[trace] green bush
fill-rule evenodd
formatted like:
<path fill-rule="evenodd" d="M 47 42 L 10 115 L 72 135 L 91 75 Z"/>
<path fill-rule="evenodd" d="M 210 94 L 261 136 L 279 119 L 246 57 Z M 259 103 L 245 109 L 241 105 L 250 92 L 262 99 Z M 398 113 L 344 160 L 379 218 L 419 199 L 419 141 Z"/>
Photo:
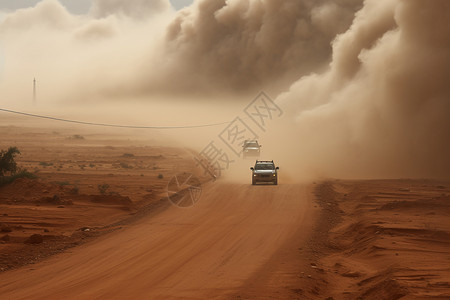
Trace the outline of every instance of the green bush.
<path fill-rule="evenodd" d="M 6 176 L 7 174 L 12 175 L 14 175 L 17 171 L 17 165 L 15 161 L 15 156 L 20 153 L 20 152 L 17 147 L 10 147 L 7 151 L 3 150 L 0 151 L 0 177 Z"/>
<path fill-rule="evenodd" d="M 17 166 L 15 159 L 16 155 L 21 154 L 17 147 L 11 147 L 7 150 L 0 150 L 0 186 L 12 183 L 19 178 L 37 178 L 34 174 L 30 173 L 26 170 L 20 170 Z"/>

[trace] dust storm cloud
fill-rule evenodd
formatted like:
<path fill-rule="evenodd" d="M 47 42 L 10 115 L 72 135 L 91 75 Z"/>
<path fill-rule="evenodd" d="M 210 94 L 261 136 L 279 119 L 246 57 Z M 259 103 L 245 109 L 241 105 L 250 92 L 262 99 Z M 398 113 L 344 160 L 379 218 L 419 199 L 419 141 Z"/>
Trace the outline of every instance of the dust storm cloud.
<path fill-rule="evenodd" d="M 21 9 L 6 15 L 0 25 L 0 39 L 5 59 L 4 77 L 1 83 L 0 97 L 15 103 L 25 102 L 29 97 L 29 91 L 24 89 L 35 76 L 38 80 L 40 95 L 48 103 L 77 103 L 85 101 L 90 102 L 125 94 L 133 88 L 132 84 L 142 76 L 142 62 L 158 56 L 158 43 L 162 38 L 166 24 L 170 21 L 170 16 L 174 14 L 167 1 L 153 1 L 142 8 L 141 1 L 126 1 L 116 7 L 109 6 L 109 1 L 94 1 L 90 13 L 86 15 L 71 15 L 57 0 L 45 0 L 30 8 Z M 151 15 L 148 19 L 142 19 L 141 12 Z"/>
<path fill-rule="evenodd" d="M 5 48 L 10 73 L 8 86 L 23 97 L 18 86 L 23 76 L 36 76 L 46 81 L 53 81 L 52 90 L 45 91 L 48 98 L 59 99 L 63 98 L 112 97 L 138 97 L 158 94 L 167 95 L 196 93 L 196 95 L 247 92 L 250 96 L 262 89 L 277 93 L 287 88 L 295 80 L 327 65 L 331 54 L 331 42 L 337 34 L 345 31 L 351 24 L 354 14 L 361 5 L 363 0 L 316 1 L 302 0 L 274 1 L 245 0 L 235 1 L 216 0 L 212 1 L 198 0 L 193 5 L 178 12 L 173 11 L 168 0 L 148 1 L 137 0 L 129 1 L 94 0 L 89 14 L 81 16 L 70 14 L 57 0 L 44 0 L 34 7 L 7 14 L 0 24 L 0 38 Z"/>
<path fill-rule="evenodd" d="M 215 80 L 207 83 L 212 90 L 252 91 L 254 93 L 262 88 L 272 91 L 280 91 L 279 87 L 286 87 L 295 79 L 326 66 L 331 54 L 330 43 L 337 34 L 345 31 L 351 23 L 355 12 L 363 1 L 357 0 L 324 1 L 272 0 L 261 1 L 249 0 L 214 1 L 199 1 L 190 9 L 182 11 L 168 27 L 167 38 L 167 55 L 178 63 L 166 69 L 177 77 L 189 79 L 182 81 L 178 88 L 184 91 L 193 89 L 200 90 L 205 86 L 205 82 L 211 77 Z"/>
<path fill-rule="evenodd" d="M 265 151 L 278 161 L 293 178 L 298 171 L 304 177 L 328 176 L 341 177 L 450 177 L 450 171 L 450 116 L 448 79 L 450 74 L 450 3 L 446 0 L 319 0 L 198 0 L 192 5 L 177 12 L 172 9 L 168 0 L 148 1 L 119 1 L 95 0 L 87 15 L 71 15 L 57 0 L 44 0 L 34 7 L 0 14 L 0 42 L 5 62 L 0 88 L 0 100 L 2 104 L 18 106 L 31 96 L 25 87 L 36 75 L 39 83 L 39 94 L 49 103 L 57 105 L 82 105 L 93 102 L 118 105 L 138 99 L 142 102 L 171 102 L 172 98 L 186 98 L 185 105 L 190 105 L 193 98 L 222 105 L 224 97 L 232 104 L 247 104 L 261 89 L 274 97 L 285 112 L 282 122 L 272 128 L 264 138 Z"/>
<path fill-rule="evenodd" d="M 434 1 L 406 0 L 400 1 L 365 1 L 364 8 L 357 13 L 352 25 L 344 34 L 338 36 L 333 43 L 333 59 L 327 72 L 306 77 L 293 84 L 290 90 L 277 99 L 292 111 L 291 117 L 295 122 L 295 126 L 289 125 L 291 134 L 299 143 L 296 148 L 298 165 L 310 172 L 325 176 L 350 177 L 450 177 L 450 86 L 447 81 L 450 76 L 450 2 L 443 0 Z"/>

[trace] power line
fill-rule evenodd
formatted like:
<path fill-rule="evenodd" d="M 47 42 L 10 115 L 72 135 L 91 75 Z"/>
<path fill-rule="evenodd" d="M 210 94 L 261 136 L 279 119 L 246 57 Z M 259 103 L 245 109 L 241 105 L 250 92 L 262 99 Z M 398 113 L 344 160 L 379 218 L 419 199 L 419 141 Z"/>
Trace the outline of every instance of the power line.
<path fill-rule="evenodd" d="M 139 126 L 129 125 L 111 124 L 90 122 L 80 121 L 60 118 L 35 114 L 0 108 L 0 111 L 30 117 L 45 119 L 62 122 L 93 126 L 108 127 L 120 128 L 141 129 L 156 129 L 160 130 L 179 129 L 184 129 L 201 128 L 218 126 L 227 124 L 231 121 L 225 122 L 198 125 L 176 126 Z"/>

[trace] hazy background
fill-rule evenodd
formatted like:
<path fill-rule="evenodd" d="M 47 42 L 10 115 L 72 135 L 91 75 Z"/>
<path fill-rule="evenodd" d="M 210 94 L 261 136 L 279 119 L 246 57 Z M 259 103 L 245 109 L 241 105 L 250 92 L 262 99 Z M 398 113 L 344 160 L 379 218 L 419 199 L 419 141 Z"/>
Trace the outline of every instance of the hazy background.
<path fill-rule="evenodd" d="M 88 13 L 91 7 L 93 0 L 58 0 L 64 6 L 65 6 L 67 10 L 74 14 L 84 14 Z M 0 9 L 4 11 L 13 11 L 34 6 L 42 0 L 0 0 Z M 188 6 L 192 4 L 194 0 L 170 0 L 170 4 L 177 10 Z M 126 2 L 125 0 L 121 2 Z M 151 2 L 150 0 L 146 2 Z"/>
<path fill-rule="evenodd" d="M 0 1 L 0 51 L 3 55 L 3 71 L 0 63 L 0 107 L 45 113 L 84 120 L 145 125 L 205 124 L 230 120 L 241 114 L 244 107 L 263 89 L 283 108 L 284 116 L 270 123 L 266 132 L 259 132 L 265 158 L 276 160 L 289 178 L 309 178 L 318 176 L 379 178 L 398 177 L 450 177 L 450 84 L 450 2 L 446 0 L 316 0 L 197 0 L 193 2 L 160 0 L 26 1 Z M 219 127 L 206 132 L 170 133 L 173 139 L 200 150 L 223 129 Z M 32 106 L 32 80 L 36 77 L 38 84 L 37 105 Z"/>

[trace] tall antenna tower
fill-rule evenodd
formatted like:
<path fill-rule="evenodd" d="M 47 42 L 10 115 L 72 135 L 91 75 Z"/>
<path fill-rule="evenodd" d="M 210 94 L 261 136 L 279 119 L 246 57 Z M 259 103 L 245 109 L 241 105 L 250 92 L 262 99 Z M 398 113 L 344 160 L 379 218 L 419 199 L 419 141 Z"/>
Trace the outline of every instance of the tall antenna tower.
<path fill-rule="evenodd" d="M 34 77 L 33 84 L 33 105 L 36 105 L 36 80 Z"/>

